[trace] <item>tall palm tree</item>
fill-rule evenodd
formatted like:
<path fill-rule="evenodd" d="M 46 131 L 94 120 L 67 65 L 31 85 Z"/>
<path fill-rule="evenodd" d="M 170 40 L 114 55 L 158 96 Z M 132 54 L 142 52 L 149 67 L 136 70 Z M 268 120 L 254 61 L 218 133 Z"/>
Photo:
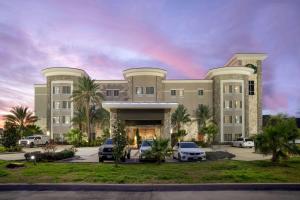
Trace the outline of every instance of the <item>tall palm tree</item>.
<path fill-rule="evenodd" d="M 5 115 L 6 121 L 7 123 L 15 126 L 19 131 L 21 136 L 23 135 L 23 133 L 27 127 L 34 124 L 38 119 L 36 116 L 34 116 L 32 112 L 28 110 L 28 107 L 18 106 L 14 106 L 10 111 L 11 114 Z"/>
<path fill-rule="evenodd" d="M 73 91 L 72 100 L 76 103 L 78 107 L 84 107 L 85 110 L 88 111 L 90 110 L 91 106 L 96 105 L 101 106 L 101 102 L 103 98 L 103 95 L 99 92 L 100 88 L 100 85 L 95 82 L 96 81 L 90 78 L 91 77 L 84 76 L 79 78 L 78 87 L 77 89 Z M 90 113 L 86 111 L 86 130 L 88 138 L 89 144 L 91 141 L 91 120 Z"/>
<path fill-rule="evenodd" d="M 103 108 L 91 108 L 90 112 L 91 120 L 91 124 L 95 125 L 98 124 L 103 128 L 109 127 L 110 123 L 110 115 L 108 111 Z"/>
<path fill-rule="evenodd" d="M 187 109 L 183 106 L 185 105 L 180 104 L 174 112 L 171 117 L 171 121 L 172 125 L 176 127 L 177 131 L 179 131 L 181 130 L 181 126 L 185 124 L 186 123 L 191 121 L 190 116 L 188 113 Z"/>
<path fill-rule="evenodd" d="M 201 104 L 201 106 L 200 104 L 196 110 L 196 117 L 198 128 L 198 133 L 200 133 L 203 127 L 204 128 L 206 126 L 206 122 L 211 116 L 210 111 L 208 106 Z"/>

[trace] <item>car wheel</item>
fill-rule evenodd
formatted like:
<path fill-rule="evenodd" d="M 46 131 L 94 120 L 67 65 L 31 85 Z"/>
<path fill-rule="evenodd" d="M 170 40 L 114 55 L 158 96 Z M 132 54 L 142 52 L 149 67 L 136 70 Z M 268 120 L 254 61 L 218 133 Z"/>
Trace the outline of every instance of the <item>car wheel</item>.
<path fill-rule="evenodd" d="M 30 144 L 30 148 L 33 148 L 34 147 L 34 143 L 32 141 Z"/>
<path fill-rule="evenodd" d="M 45 144 L 46 145 L 48 145 L 49 144 L 47 140 Z"/>
<path fill-rule="evenodd" d="M 242 148 L 242 144 L 238 145 L 241 147 L 239 148 Z"/>
<path fill-rule="evenodd" d="M 99 157 L 99 163 L 103 162 L 104 161 L 103 158 Z"/>
<path fill-rule="evenodd" d="M 130 151 L 127 153 L 127 159 L 130 159 L 131 158 Z"/>

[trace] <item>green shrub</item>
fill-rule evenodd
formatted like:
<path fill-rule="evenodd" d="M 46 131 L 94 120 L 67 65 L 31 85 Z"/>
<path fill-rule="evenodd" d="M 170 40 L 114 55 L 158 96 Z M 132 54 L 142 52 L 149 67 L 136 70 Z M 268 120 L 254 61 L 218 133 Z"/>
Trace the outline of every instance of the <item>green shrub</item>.
<path fill-rule="evenodd" d="M 26 160 L 29 161 L 30 161 L 31 156 L 35 156 L 35 158 L 37 162 L 42 161 L 53 161 L 60 160 L 73 157 L 75 154 L 76 150 L 73 148 L 69 149 L 66 149 L 62 151 L 58 152 L 46 152 L 42 153 L 38 151 L 36 152 L 27 153 L 24 155 Z"/>
<path fill-rule="evenodd" d="M 11 125 L 11 126 L 6 127 L 6 128 L 3 133 L 2 142 L 3 146 L 7 148 L 16 147 L 17 145 L 18 140 L 20 139 L 20 135 L 19 132 L 16 127 Z"/>
<path fill-rule="evenodd" d="M 4 146 L 0 146 L 0 153 L 5 152 L 6 152 L 6 148 Z"/>

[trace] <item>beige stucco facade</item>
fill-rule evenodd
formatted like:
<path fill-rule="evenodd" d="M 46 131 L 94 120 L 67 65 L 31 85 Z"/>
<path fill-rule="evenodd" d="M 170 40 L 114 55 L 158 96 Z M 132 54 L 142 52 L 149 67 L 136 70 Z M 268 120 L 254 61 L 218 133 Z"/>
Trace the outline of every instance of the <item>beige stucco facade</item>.
<path fill-rule="evenodd" d="M 121 118 L 126 122 L 128 134 L 133 135 L 132 132 L 139 128 L 148 138 L 151 134 L 158 136 L 169 138 L 173 130 L 171 123 L 171 115 L 179 104 L 183 104 L 187 109 L 193 121 L 183 126 L 188 133 L 185 140 L 198 139 L 198 131 L 195 113 L 197 108 L 200 104 L 207 105 L 212 113 L 212 119 L 219 127 L 219 133 L 216 140 L 220 142 L 224 142 L 231 141 L 240 136 L 248 137 L 261 131 L 262 109 L 262 104 L 261 99 L 262 95 L 261 74 L 262 61 L 266 58 L 266 54 L 235 54 L 224 66 L 210 70 L 203 79 L 191 80 L 171 80 L 167 79 L 167 71 L 159 68 L 131 68 L 123 71 L 124 78 L 120 80 L 99 80 L 95 81 L 100 85 L 100 91 L 105 97 L 102 106 L 110 112 L 110 121 L 111 125 L 115 122 L 117 118 Z M 35 112 L 39 119 L 38 123 L 44 131 L 49 133 L 52 138 L 56 137 L 62 139 L 64 134 L 73 126 L 71 120 L 76 110 L 70 98 L 80 77 L 89 75 L 82 70 L 74 68 L 54 68 L 43 69 L 43 73 L 47 79 L 46 84 L 35 85 Z M 100 128 L 96 129 L 96 135 L 100 135 Z"/>

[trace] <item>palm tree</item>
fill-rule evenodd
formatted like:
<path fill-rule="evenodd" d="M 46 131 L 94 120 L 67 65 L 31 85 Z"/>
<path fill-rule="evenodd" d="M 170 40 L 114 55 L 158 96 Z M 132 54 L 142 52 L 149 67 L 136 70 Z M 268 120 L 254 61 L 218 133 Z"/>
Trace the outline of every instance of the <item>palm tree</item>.
<path fill-rule="evenodd" d="M 91 120 L 91 124 L 95 125 L 98 124 L 103 128 L 105 128 L 109 127 L 110 123 L 110 115 L 108 111 L 103 108 L 91 108 L 90 111 Z"/>
<path fill-rule="evenodd" d="M 295 143 L 295 139 L 299 138 L 300 132 L 297 127 L 295 119 L 286 117 L 285 115 L 276 115 L 278 116 L 273 116 L 269 119 L 265 128 L 264 129 L 263 133 L 259 134 L 255 137 L 255 149 L 260 152 L 264 154 L 272 154 L 272 162 L 278 162 L 282 158 L 288 158 L 289 154 L 300 154 L 300 149 Z"/>
<path fill-rule="evenodd" d="M 188 113 L 187 109 L 183 106 L 185 105 L 180 104 L 172 115 L 171 117 L 171 121 L 172 125 L 176 127 L 177 131 L 179 131 L 181 130 L 181 126 L 185 124 L 186 123 L 191 121 L 190 116 Z"/>
<path fill-rule="evenodd" d="M 103 98 L 103 95 L 99 92 L 100 88 L 100 85 L 95 82 L 96 81 L 90 78 L 91 77 L 84 76 L 79 78 L 78 87 L 77 89 L 73 91 L 72 100 L 76 103 L 78 107 L 83 107 L 86 111 L 90 111 L 91 106 L 96 105 L 97 105 L 101 106 L 101 102 Z M 86 116 L 86 130 L 88 138 L 89 144 L 91 141 L 91 120 L 90 114 L 89 112 L 85 112 Z"/>
<path fill-rule="evenodd" d="M 6 120 L 7 124 L 10 124 L 16 127 L 22 137 L 23 133 L 27 127 L 34 124 L 38 119 L 36 116 L 34 116 L 32 112 L 28 110 L 28 107 L 18 106 L 14 106 L 10 111 L 11 114 L 5 115 Z"/>
<path fill-rule="evenodd" d="M 169 140 L 167 139 L 157 138 L 159 139 L 153 139 L 153 143 L 151 146 L 151 150 L 145 152 L 145 156 L 148 158 L 151 158 L 155 160 L 158 164 L 162 164 L 160 163 L 165 160 L 166 157 L 170 155 L 172 150 L 170 149 L 168 143 L 169 145 Z"/>
<path fill-rule="evenodd" d="M 79 143 L 83 142 L 82 141 L 82 135 L 85 124 L 86 125 L 85 121 L 86 123 L 86 116 L 85 109 L 81 107 L 82 108 L 77 108 L 79 109 L 75 112 L 73 117 L 72 120 L 73 125 L 77 125 L 80 133 L 79 134 Z"/>
<path fill-rule="evenodd" d="M 211 117 L 209 107 L 205 105 L 201 104 L 201 106 L 200 104 L 196 110 L 196 116 L 198 128 L 198 133 L 200 133 L 203 127 L 204 128 L 206 125 L 206 121 Z"/>

